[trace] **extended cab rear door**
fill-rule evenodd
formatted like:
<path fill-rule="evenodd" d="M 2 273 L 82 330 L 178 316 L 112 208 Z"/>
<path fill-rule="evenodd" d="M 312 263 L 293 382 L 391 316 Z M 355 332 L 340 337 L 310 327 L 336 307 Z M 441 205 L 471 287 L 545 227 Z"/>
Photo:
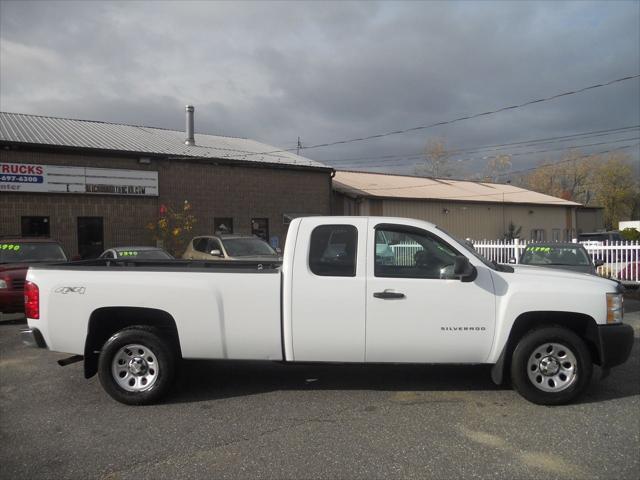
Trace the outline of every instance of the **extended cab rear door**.
<path fill-rule="evenodd" d="M 301 220 L 297 232 L 290 232 L 295 238 L 295 251 L 290 271 L 285 271 L 285 277 L 290 274 L 285 288 L 291 288 L 290 297 L 285 295 L 285 301 L 291 301 L 290 317 L 289 321 L 292 351 L 287 353 L 287 358 L 300 361 L 365 362 L 365 293 L 366 289 L 365 278 L 367 238 L 367 218 L 319 218 L 309 217 Z"/>

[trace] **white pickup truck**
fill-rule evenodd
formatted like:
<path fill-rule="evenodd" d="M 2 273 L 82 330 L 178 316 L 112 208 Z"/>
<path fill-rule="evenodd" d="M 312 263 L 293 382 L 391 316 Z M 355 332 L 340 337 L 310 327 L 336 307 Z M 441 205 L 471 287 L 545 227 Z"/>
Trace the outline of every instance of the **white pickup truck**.
<path fill-rule="evenodd" d="M 493 381 L 500 384 L 506 376 L 526 399 L 541 404 L 561 404 L 572 400 L 588 386 L 595 362 L 605 371 L 628 360 L 633 342 L 633 328 L 622 323 L 623 301 L 617 282 L 590 275 L 535 267 L 498 265 L 481 257 L 468 246 L 430 223 L 409 219 L 370 217 L 307 217 L 291 222 L 282 263 L 182 261 L 101 260 L 32 267 L 28 272 L 24 296 L 29 329 L 22 332 L 24 340 L 31 345 L 76 355 L 63 364 L 83 359 L 87 379 L 97 373 L 104 388 L 115 400 L 132 405 L 156 401 L 169 389 L 179 359 L 265 360 L 291 362 L 491 364 Z"/>

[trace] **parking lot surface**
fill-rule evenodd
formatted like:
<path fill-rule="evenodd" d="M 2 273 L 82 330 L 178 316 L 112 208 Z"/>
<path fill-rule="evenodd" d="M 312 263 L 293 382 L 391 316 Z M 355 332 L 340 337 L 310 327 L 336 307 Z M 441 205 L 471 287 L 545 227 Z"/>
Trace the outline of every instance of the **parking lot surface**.
<path fill-rule="evenodd" d="M 631 359 L 602 381 L 595 378 L 587 394 L 574 404 L 560 407 L 542 407 L 527 402 L 512 390 L 492 385 L 487 367 L 287 365 L 263 363 L 185 362 L 173 393 L 162 405 L 130 407 L 116 403 L 102 391 L 97 378 L 83 379 L 81 362 L 62 368 L 55 363 L 66 355 L 23 347 L 18 338 L 19 322 L 0 323 L 0 477 L 4 479 L 68 478 L 72 479 L 277 478 L 502 478 L 506 479 L 559 478 L 640 479 L 640 312 L 626 315 L 636 331 L 636 339 Z M 631 310 L 638 306 L 628 301 Z"/>

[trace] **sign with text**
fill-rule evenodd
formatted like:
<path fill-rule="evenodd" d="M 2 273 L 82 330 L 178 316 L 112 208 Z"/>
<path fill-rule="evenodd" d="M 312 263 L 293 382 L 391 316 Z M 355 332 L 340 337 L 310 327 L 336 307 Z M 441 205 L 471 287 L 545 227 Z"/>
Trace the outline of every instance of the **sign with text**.
<path fill-rule="evenodd" d="M 0 192 L 27 192 L 97 194 L 143 196 L 158 196 L 158 175 L 157 171 L 131 170 L 125 170 L 102 168 L 6 163 L 0 162 Z"/>

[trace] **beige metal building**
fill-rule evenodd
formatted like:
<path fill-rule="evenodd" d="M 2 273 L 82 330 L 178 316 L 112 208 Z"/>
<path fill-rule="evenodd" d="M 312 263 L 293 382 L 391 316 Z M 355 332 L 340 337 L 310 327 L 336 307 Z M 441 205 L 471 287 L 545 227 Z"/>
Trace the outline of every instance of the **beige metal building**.
<path fill-rule="evenodd" d="M 332 210 L 334 214 L 355 215 L 379 215 L 415 218 L 432 222 L 455 235 L 466 238 L 494 240 L 503 238 L 511 222 L 517 227 L 521 227 L 520 238 L 539 240 L 570 240 L 576 236 L 576 211 L 580 204 L 506 184 L 490 183 L 347 171 L 337 171 L 333 180 L 334 193 Z"/>

